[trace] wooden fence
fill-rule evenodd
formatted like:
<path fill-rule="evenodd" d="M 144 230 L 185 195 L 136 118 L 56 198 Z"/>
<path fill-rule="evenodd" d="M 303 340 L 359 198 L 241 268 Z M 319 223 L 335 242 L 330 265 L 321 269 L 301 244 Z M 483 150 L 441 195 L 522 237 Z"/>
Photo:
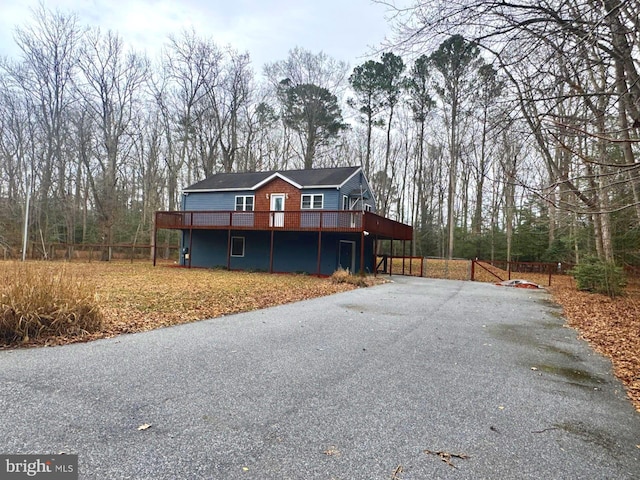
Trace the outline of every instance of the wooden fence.
<path fill-rule="evenodd" d="M 55 243 L 46 245 L 46 250 L 43 250 L 42 245 L 33 243 L 28 250 L 29 253 L 28 258 L 42 260 L 92 261 L 117 260 L 128 260 L 132 262 L 135 260 L 147 260 L 151 261 L 153 258 L 153 246 L 146 244 L 87 244 L 79 243 L 75 244 L 67 243 Z M 178 260 L 179 245 L 157 245 L 158 258 L 163 258 L 169 260 Z"/>

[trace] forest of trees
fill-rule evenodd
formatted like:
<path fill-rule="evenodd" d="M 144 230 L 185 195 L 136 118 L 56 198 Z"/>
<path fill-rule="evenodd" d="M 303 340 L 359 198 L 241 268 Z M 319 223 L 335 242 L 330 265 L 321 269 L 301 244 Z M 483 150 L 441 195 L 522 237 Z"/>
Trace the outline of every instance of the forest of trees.
<path fill-rule="evenodd" d="M 126 47 L 118 33 L 83 27 L 74 14 L 48 10 L 41 5 L 27 24 L 16 26 L 14 38 L 20 55 L 0 60 L 0 247 L 15 257 L 20 253 L 27 196 L 30 200 L 29 244 L 44 252 L 51 243 L 150 244 L 155 211 L 180 209 L 181 189 L 213 173 L 362 165 L 372 184 L 381 214 L 415 226 L 415 255 L 577 263 L 586 254 L 621 263 L 640 264 L 640 25 L 640 0 L 449 0 L 417 2 L 410 8 L 393 12 L 394 42 L 371 59 L 353 67 L 324 54 L 293 47 L 287 58 L 267 65 L 256 74 L 249 53 L 222 46 L 192 30 L 170 35 L 159 59 L 151 59 Z M 167 236 L 160 241 L 175 244 L 176 238 Z"/>

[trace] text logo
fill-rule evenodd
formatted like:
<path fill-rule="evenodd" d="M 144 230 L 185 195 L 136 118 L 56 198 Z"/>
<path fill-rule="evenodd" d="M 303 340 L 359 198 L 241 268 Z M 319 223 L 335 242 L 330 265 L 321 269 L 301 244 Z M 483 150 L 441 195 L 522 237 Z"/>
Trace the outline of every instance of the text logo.
<path fill-rule="evenodd" d="M 78 455 L 0 455 L 0 480 L 38 479 L 57 480 L 78 480 Z"/>

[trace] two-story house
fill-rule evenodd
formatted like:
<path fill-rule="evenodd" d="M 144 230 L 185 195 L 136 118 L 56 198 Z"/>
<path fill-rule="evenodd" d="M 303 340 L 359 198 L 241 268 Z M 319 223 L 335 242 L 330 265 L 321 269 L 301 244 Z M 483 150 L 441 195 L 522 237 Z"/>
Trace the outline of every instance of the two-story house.
<path fill-rule="evenodd" d="M 182 230 L 180 264 L 191 267 L 223 267 L 234 270 L 253 270 L 273 272 L 303 272 L 328 276 L 340 267 L 355 272 L 373 272 L 375 265 L 375 242 L 381 239 L 412 240 L 412 227 L 380 216 L 375 213 L 375 201 L 369 184 L 360 166 L 318 169 L 216 174 L 183 190 L 182 210 L 178 212 L 156 212 L 156 227 Z"/>

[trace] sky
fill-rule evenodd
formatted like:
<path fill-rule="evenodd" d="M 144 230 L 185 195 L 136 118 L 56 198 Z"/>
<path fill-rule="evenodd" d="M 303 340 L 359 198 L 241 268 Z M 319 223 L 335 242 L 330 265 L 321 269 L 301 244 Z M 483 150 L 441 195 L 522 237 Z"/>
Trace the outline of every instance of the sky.
<path fill-rule="evenodd" d="M 220 48 L 229 45 L 242 52 L 249 51 L 255 71 L 261 71 L 264 63 L 286 59 L 289 51 L 297 46 L 316 54 L 322 51 L 335 59 L 347 62 L 352 68 L 370 58 L 379 58 L 381 44 L 391 31 L 385 18 L 388 13 L 385 6 L 365 0 L 118 0 L 42 0 L 48 10 L 77 13 L 80 24 L 118 32 L 127 44 L 140 51 L 144 51 L 153 59 L 157 57 L 169 34 L 178 35 L 184 29 L 194 29 L 198 35 L 212 39 Z M 17 57 L 20 53 L 13 39 L 15 29 L 33 22 L 31 9 L 38 7 L 38 0 L 0 0 L 0 56 Z"/>

